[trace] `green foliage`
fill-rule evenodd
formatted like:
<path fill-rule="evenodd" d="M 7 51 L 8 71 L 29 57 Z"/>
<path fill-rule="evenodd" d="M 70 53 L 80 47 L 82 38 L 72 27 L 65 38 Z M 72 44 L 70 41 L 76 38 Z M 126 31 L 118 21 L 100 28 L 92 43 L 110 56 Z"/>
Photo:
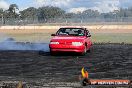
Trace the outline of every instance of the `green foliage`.
<path fill-rule="evenodd" d="M 102 20 L 102 18 L 105 22 L 109 21 L 113 21 L 111 20 L 112 18 L 114 23 L 115 22 L 119 20 L 119 22 L 122 21 L 122 18 L 132 17 L 132 8 L 121 8 L 118 10 L 112 11 L 114 12 L 105 13 L 101 13 L 97 10 L 95 10 L 89 9 L 79 13 L 68 13 L 63 10 L 62 9 L 58 7 L 48 6 L 39 7 L 39 8 L 30 7 L 19 12 L 21 14 L 16 13 L 17 10 L 19 10 L 17 5 L 15 4 L 11 4 L 9 7 L 9 9 L 4 11 L 3 9 L 0 9 L 0 17 L 4 16 L 5 19 L 11 18 L 12 19 L 20 19 L 21 17 L 22 21 L 24 19 L 29 20 L 30 18 L 33 22 L 35 18 L 36 19 L 38 19 L 36 20 L 43 23 L 46 22 L 50 22 L 50 19 L 53 23 L 54 19 L 73 19 L 71 20 L 78 19 L 80 20 L 84 19 L 88 20 L 92 18 L 93 19 L 97 18 L 98 20 L 98 18 Z M 92 22 L 93 22 L 93 20 L 89 21 Z"/>
<path fill-rule="evenodd" d="M 0 9 L 0 18 L 2 18 L 4 12 L 3 9 Z"/>
<path fill-rule="evenodd" d="M 15 4 L 11 4 L 9 7 L 8 11 L 12 13 L 15 13 L 16 9 L 18 9 L 18 6 Z"/>
<path fill-rule="evenodd" d="M 18 10 L 18 6 L 16 4 L 12 4 L 9 6 L 8 13 L 9 17 L 13 18 L 17 18 L 16 17 L 18 14 L 17 15 L 16 10 Z"/>
<path fill-rule="evenodd" d="M 93 10 L 89 9 L 87 10 L 86 10 L 81 14 L 85 17 L 99 17 L 100 15 L 100 14 L 97 10 Z"/>
<path fill-rule="evenodd" d="M 47 7 L 42 7 L 38 8 L 38 17 L 40 21 L 42 20 L 47 21 L 47 20 L 52 18 L 63 17 L 63 16 L 65 13 L 65 11 L 57 7 L 52 7 L 54 6 L 49 7 L 51 6 L 45 6 Z"/>
<path fill-rule="evenodd" d="M 25 19 L 23 18 L 33 18 L 37 17 L 37 9 L 33 7 L 30 7 L 22 11 L 20 11 L 21 17 L 21 18 Z"/>

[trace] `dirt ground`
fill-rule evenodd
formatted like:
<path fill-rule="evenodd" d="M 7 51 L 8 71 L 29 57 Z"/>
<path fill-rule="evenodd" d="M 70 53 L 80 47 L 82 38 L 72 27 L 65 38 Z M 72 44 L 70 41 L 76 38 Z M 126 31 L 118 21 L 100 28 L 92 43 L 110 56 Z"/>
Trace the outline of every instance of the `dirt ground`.
<path fill-rule="evenodd" d="M 40 52 L 38 51 L 22 51 L 18 50 L 8 51 L 9 50 L 0 51 L 0 85 L 3 85 L 8 84 L 8 86 L 12 86 L 14 84 L 12 83 L 17 83 L 18 81 L 22 81 L 26 86 L 25 88 L 36 88 L 43 88 L 47 87 L 50 88 L 50 87 L 54 88 L 55 86 L 59 88 L 64 87 L 72 88 L 73 87 L 80 88 L 81 86 L 78 77 L 80 74 L 81 68 L 85 66 L 89 69 L 89 77 L 93 79 L 106 79 L 104 78 L 113 79 L 132 79 L 132 45 L 130 44 L 94 44 L 91 50 L 91 52 L 86 54 L 86 56 L 78 56 L 78 54 L 69 53 L 69 54 L 62 53 L 62 54 L 55 56 L 51 56 L 49 52 L 38 53 Z M 9 88 L 13 88 L 15 87 L 6 87 Z"/>

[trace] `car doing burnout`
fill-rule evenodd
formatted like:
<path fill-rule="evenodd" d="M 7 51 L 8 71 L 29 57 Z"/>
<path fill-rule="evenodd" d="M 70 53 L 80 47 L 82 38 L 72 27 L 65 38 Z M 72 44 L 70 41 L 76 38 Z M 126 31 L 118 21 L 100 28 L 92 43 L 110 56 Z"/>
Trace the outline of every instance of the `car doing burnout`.
<path fill-rule="evenodd" d="M 91 36 L 89 32 L 86 28 L 80 27 L 62 27 L 64 28 L 60 28 L 56 33 L 57 34 L 53 34 L 50 36 L 54 36 L 51 40 L 49 45 L 50 51 L 51 54 L 55 54 L 57 52 L 74 52 L 82 54 L 80 55 L 85 55 L 87 51 L 90 51 L 90 47 L 92 46 L 92 43 L 90 39 Z"/>

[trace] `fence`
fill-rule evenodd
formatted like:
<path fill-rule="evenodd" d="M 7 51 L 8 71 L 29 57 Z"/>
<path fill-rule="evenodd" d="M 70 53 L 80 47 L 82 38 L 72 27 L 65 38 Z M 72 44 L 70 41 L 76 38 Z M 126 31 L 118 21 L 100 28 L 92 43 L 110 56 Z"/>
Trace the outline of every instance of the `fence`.
<path fill-rule="evenodd" d="M 3 25 L 22 25 L 20 26 L 25 25 L 42 25 L 40 24 L 44 25 L 49 24 L 55 24 L 53 25 L 57 24 L 55 25 L 62 24 L 62 25 L 69 24 L 92 24 L 90 23 L 97 24 L 103 23 L 108 24 L 119 24 L 123 23 L 128 24 L 130 23 L 131 25 L 132 21 L 132 17 L 126 17 L 124 18 L 115 18 L 117 19 L 109 18 L 89 18 L 85 19 L 81 18 L 54 18 L 46 20 L 44 19 L 32 18 L 20 19 L 16 18 L 18 19 L 9 18 L 3 19 L 5 18 L 0 18 L 0 23 L 1 27 Z"/>

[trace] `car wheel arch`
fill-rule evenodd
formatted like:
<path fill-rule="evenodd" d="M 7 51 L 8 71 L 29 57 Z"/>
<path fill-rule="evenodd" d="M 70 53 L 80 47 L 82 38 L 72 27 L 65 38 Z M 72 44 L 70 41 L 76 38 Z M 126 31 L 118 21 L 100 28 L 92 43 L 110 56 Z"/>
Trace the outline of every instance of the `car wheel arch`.
<path fill-rule="evenodd" d="M 87 43 L 86 41 L 84 45 L 87 47 Z"/>

